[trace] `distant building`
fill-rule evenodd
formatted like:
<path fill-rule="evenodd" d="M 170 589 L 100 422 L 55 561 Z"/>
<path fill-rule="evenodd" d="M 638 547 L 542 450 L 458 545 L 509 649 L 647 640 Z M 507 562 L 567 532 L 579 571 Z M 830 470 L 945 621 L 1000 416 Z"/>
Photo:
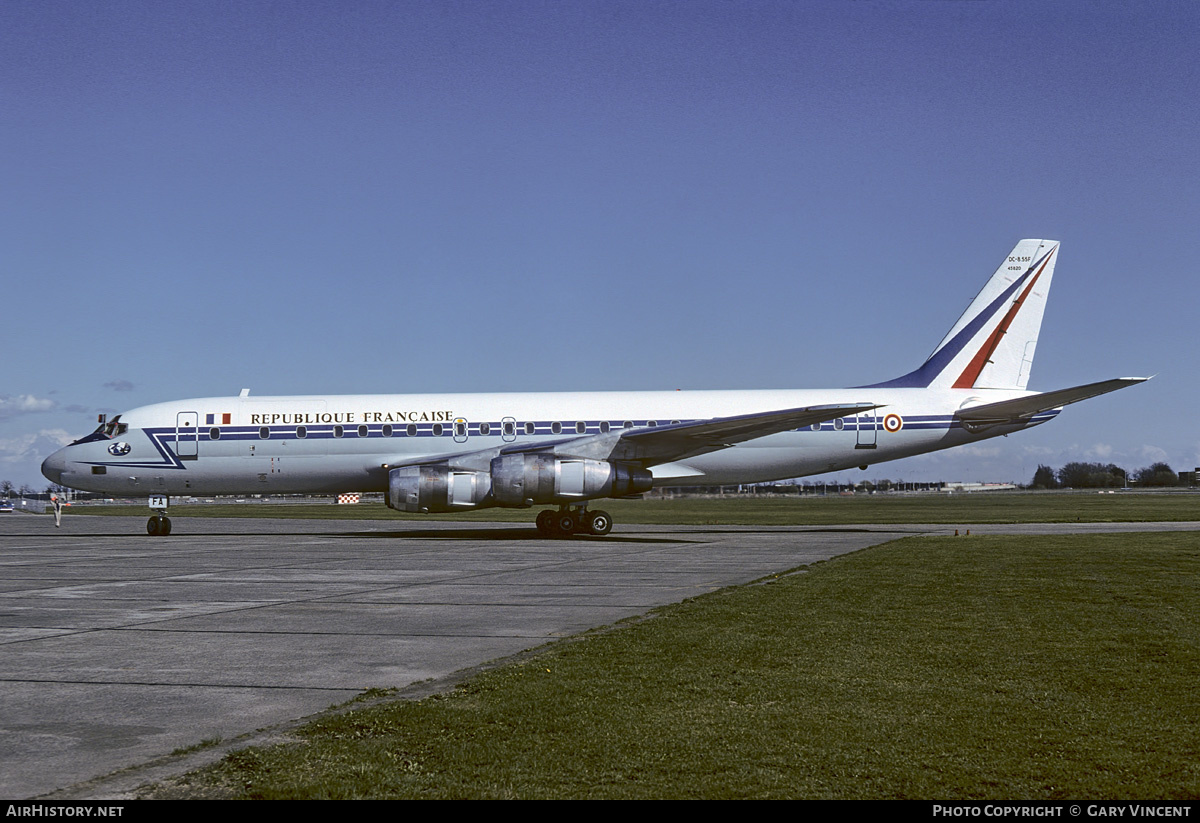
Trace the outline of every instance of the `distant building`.
<path fill-rule="evenodd" d="M 969 482 L 959 482 L 951 481 L 944 484 L 941 491 L 949 493 L 952 492 L 971 492 L 1013 490 L 1018 488 L 1016 484 L 1010 483 L 991 483 Z"/>

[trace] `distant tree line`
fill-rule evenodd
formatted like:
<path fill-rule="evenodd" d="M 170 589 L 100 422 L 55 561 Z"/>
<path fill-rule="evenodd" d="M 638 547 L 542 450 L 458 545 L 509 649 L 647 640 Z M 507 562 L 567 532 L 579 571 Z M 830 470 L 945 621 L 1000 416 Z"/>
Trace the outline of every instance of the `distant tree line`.
<path fill-rule="evenodd" d="M 1041 489 L 1070 488 L 1103 488 L 1124 486 L 1128 480 L 1129 484 L 1144 487 L 1167 487 L 1180 485 L 1180 477 L 1168 464 L 1161 462 L 1127 473 L 1125 469 L 1114 464 L 1071 462 L 1056 471 L 1045 465 L 1039 465 L 1030 484 L 1030 488 Z"/>
<path fill-rule="evenodd" d="M 43 491 L 39 491 L 29 484 L 23 484 L 18 488 L 10 480 L 0 480 L 0 497 L 9 498 L 18 496 L 23 497 L 38 497 L 65 491 L 65 487 L 55 484 L 48 485 Z"/>

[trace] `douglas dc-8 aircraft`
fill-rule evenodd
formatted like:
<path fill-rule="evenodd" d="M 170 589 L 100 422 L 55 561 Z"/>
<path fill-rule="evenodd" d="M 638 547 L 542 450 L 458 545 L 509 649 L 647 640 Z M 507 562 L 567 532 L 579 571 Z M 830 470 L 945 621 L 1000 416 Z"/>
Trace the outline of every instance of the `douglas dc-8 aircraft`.
<path fill-rule="evenodd" d="M 538 513 L 536 523 L 542 535 L 608 534 L 613 522 L 606 512 L 588 509 L 589 500 L 638 496 L 654 487 L 754 483 L 861 467 L 974 442 L 1038 425 L 1056 416 L 1063 406 L 1148 379 L 1121 378 L 1043 393 L 1026 388 L 1059 245 L 1055 240 L 1022 239 L 922 366 L 894 380 L 855 388 L 824 390 L 316 396 L 209 398 L 154 404 L 121 414 L 46 459 L 41 470 L 53 482 L 78 489 L 124 495 L 148 495 L 158 511 L 148 522 L 148 534 L 169 535 L 172 525 L 164 513 L 169 496 L 207 494 L 385 492 L 388 506 L 408 512 L 453 512 L 488 507 L 556 506 Z"/>

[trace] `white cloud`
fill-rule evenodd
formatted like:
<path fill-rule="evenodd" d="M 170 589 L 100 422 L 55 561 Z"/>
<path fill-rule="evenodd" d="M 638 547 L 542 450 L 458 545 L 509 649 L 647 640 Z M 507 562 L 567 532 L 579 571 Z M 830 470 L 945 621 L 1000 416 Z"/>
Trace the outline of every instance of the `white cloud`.
<path fill-rule="evenodd" d="M 1034 458 L 1058 457 L 1062 452 L 1061 449 L 1041 445 L 1023 446 L 1020 452 L 1023 456 Z"/>
<path fill-rule="evenodd" d="M 0 479 L 9 480 L 19 486 L 27 484 L 34 488 L 43 488 L 46 482 L 40 471 L 41 463 L 48 455 L 75 439 L 64 429 L 43 429 L 36 432 L 19 435 L 11 438 L 0 438 Z"/>
<path fill-rule="evenodd" d="M 1155 463 L 1159 462 L 1170 463 L 1167 451 L 1159 447 L 1147 444 L 1140 447 L 1138 454 L 1149 463 Z"/>
<path fill-rule="evenodd" d="M 27 394 L 21 395 L 0 395 L 0 420 L 14 417 L 21 414 L 45 412 L 52 410 L 57 406 L 56 401 L 46 398 L 40 398 Z"/>
<path fill-rule="evenodd" d="M 1004 451 L 1001 447 L 989 445 L 988 446 L 978 445 L 965 445 L 956 450 L 958 455 L 968 457 L 996 458 L 1002 455 Z"/>
<path fill-rule="evenodd" d="M 43 429 L 37 432 L 20 435 L 12 438 L 0 439 L 0 463 L 21 463 L 33 461 L 38 463 L 53 451 L 72 442 L 74 438 L 64 429 Z"/>

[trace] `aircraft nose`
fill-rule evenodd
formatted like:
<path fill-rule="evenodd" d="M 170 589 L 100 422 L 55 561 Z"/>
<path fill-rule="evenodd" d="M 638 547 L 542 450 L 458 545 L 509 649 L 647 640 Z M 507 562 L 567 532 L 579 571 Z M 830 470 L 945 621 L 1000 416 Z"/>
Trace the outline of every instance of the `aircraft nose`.
<path fill-rule="evenodd" d="M 62 480 L 62 475 L 66 467 L 66 460 L 62 449 L 46 458 L 42 464 L 41 469 L 42 474 L 53 483 L 61 486 Z"/>

